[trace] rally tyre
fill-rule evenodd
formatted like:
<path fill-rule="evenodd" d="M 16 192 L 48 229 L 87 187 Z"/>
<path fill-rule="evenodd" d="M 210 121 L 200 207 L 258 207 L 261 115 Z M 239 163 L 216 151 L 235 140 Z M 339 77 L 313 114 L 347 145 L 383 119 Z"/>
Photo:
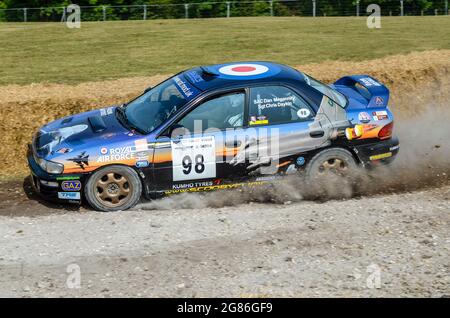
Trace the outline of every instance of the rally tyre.
<path fill-rule="evenodd" d="M 352 154 L 348 150 L 341 148 L 329 148 L 320 152 L 313 157 L 310 161 L 306 167 L 306 175 L 309 180 L 312 180 L 323 177 L 327 178 L 326 177 L 328 173 L 344 177 L 349 177 L 355 170 L 356 172 L 357 164 Z"/>
<path fill-rule="evenodd" d="M 116 165 L 114 166 L 108 166 L 99 170 L 91 175 L 85 187 L 85 197 L 89 204 L 95 209 L 101 211 L 109 212 L 129 209 L 137 204 L 141 196 L 142 190 L 142 184 L 136 171 L 129 167 Z"/>

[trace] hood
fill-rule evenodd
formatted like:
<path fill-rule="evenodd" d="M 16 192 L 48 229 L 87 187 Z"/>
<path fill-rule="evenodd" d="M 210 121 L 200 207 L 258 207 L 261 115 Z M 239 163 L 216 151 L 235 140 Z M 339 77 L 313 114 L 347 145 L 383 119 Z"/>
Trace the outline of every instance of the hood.
<path fill-rule="evenodd" d="M 80 148 L 85 148 L 99 139 L 108 136 L 131 133 L 127 129 L 120 124 L 115 115 L 115 106 L 82 113 L 62 118 L 43 126 L 36 135 L 34 142 L 34 147 L 36 152 L 39 157 L 49 159 L 75 151 Z"/>

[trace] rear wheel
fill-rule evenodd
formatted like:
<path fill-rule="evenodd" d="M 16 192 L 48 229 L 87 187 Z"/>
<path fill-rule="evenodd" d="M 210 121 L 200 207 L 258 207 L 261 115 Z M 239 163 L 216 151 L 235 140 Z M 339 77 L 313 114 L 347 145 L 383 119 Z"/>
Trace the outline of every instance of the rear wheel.
<path fill-rule="evenodd" d="M 121 166 L 109 166 L 96 171 L 89 179 L 85 188 L 85 195 L 88 202 L 94 209 L 102 211 L 116 211 L 129 209 L 137 204 L 141 196 L 142 190 L 142 185 L 138 175 L 132 168 Z"/>
<path fill-rule="evenodd" d="M 315 155 L 310 161 L 306 167 L 306 175 L 309 186 L 309 191 L 312 196 L 323 196 L 331 198 L 350 197 L 353 193 L 353 189 L 351 177 L 355 175 L 357 168 L 357 164 L 353 156 L 349 151 L 342 148 L 328 148 Z"/>
<path fill-rule="evenodd" d="M 347 176 L 356 169 L 357 165 L 351 153 L 343 148 L 330 148 L 322 151 L 315 155 L 308 164 L 306 168 L 306 173 L 309 178 L 315 178 L 332 174 L 340 176 Z"/>

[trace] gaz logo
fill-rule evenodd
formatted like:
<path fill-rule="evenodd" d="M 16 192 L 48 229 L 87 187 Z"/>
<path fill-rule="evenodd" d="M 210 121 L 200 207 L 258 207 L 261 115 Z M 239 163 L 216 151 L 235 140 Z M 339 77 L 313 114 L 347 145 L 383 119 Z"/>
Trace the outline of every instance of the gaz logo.
<path fill-rule="evenodd" d="M 74 180 L 70 181 L 66 181 L 62 182 L 61 186 L 62 190 L 67 191 L 80 191 L 81 189 L 81 182 L 77 180 Z"/>

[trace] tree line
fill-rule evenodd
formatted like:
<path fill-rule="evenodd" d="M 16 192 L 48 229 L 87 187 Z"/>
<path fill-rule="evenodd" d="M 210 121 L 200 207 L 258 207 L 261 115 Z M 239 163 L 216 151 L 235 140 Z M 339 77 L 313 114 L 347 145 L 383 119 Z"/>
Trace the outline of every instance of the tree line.
<path fill-rule="evenodd" d="M 0 0 L 0 9 L 21 8 L 30 8 L 26 14 L 28 21 L 58 21 L 62 13 L 63 9 L 45 9 L 53 7 L 66 7 L 70 4 L 76 4 L 82 7 L 82 15 L 82 20 L 100 20 L 106 17 L 108 20 L 123 19 L 142 19 L 144 14 L 147 19 L 158 18 L 180 18 L 188 16 L 190 18 L 200 18 L 234 16 L 262 16 L 266 15 L 285 16 L 310 16 L 313 11 L 312 0 L 301 0 L 286 2 L 281 0 L 265 1 L 258 0 L 253 3 L 249 0 L 240 1 L 234 0 L 71 0 Z M 317 15 L 335 16 L 355 14 L 357 0 L 316 0 L 316 11 Z M 404 15 L 417 15 L 424 11 L 430 15 L 436 9 L 443 15 L 446 0 L 404 0 Z M 400 15 L 400 0 L 359 0 L 360 13 L 365 15 L 365 8 L 372 3 L 379 4 L 383 15 Z M 12 10 L 0 12 L 0 21 L 20 21 L 24 19 L 22 12 Z M 143 13 L 143 7 L 128 8 L 123 6 L 132 5 L 148 5 L 148 9 Z M 172 5 L 175 4 L 189 4 L 188 9 L 183 5 Z M 83 8 L 83 7 L 98 6 L 98 8 Z M 105 10 L 101 6 L 106 6 Z M 37 10 L 31 8 L 41 8 Z"/>

